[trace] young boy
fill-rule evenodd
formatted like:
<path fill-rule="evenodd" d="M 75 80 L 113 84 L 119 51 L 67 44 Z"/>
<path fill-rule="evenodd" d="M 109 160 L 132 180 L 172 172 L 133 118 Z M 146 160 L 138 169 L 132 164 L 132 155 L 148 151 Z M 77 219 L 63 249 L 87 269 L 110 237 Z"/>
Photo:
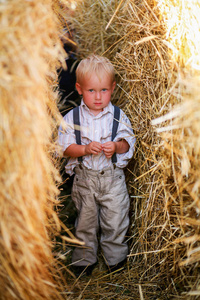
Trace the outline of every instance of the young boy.
<path fill-rule="evenodd" d="M 73 110 L 66 114 L 64 118 L 66 125 L 66 130 L 59 129 L 59 143 L 62 147 L 64 156 L 69 158 L 66 168 L 66 172 L 70 175 L 75 174 L 72 190 L 72 197 L 78 212 L 78 216 L 76 222 L 76 237 L 85 243 L 84 247 L 76 247 L 73 252 L 72 259 L 73 264 L 76 268 L 76 273 L 80 273 L 85 270 L 88 276 L 97 262 L 97 254 L 98 242 L 97 235 L 100 229 L 100 243 L 104 258 L 107 265 L 111 270 L 115 270 L 122 266 L 126 259 L 128 252 L 128 247 L 124 240 L 129 224 L 129 198 L 126 186 L 123 169 L 133 155 L 135 139 L 130 122 L 121 109 L 116 136 L 112 142 L 111 137 L 113 128 L 114 108 L 110 101 L 116 84 L 113 65 L 107 58 L 95 55 L 92 55 L 80 62 L 76 71 L 76 88 L 78 92 L 82 97 L 79 113 L 80 125 L 74 125 Z M 80 134 L 79 141 L 76 136 L 75 130 Z M 116 152 L 116 160 L 111 158 Z"/>

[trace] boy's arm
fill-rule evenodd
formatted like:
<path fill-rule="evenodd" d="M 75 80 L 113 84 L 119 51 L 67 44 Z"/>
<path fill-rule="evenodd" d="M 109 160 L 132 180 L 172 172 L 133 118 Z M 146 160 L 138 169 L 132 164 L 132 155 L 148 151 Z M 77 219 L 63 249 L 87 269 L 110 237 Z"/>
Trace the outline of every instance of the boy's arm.
<path fill-rule="evenodd" d="M 122 157 L 123 161 L 127 161 L 130 160 L 133 155 L 134 149 L 136 147 L 134 147 L 136 139 L 134 135 L 130 120 L 128 118 L 124 113 L 122 110 L 120 115 L 121 117 L 119 124 L 117 132 L 117 134 L 114 140 L 116 145 L 116 149 L 115 152 L 120 155 L 120 160 Z M 120 142 L 119 144 L 117 143 Z"/>
<path fill-rule="evenodd" d="M 120 154 L 124 153 L 128 151 L 130 146 L 129 146 L 128 142 L 124 139 L 121 140 L 116 142 L 115 143 L 115 152 L 119 154 Z"/>
<path fill-rule="evenodd" d="M 67 147 L 63 153 L 63 155 L 68 157 L 72 157 L 76 158 L 77 157 L 84 156 L 85 154 L 85 146 L 83 145 L 72 144 L 68 147 Z"/>
<path fill-rule="evenodd" d="M 65 156 L 77 158 L 78 157 L 92 154 L 97 155 L 102 151 L 102 145 L 98 142 L 92 142 L 87 145 L 84 145 L 72 144 L 68 147 L 65 150 L 63 154 Z"/>

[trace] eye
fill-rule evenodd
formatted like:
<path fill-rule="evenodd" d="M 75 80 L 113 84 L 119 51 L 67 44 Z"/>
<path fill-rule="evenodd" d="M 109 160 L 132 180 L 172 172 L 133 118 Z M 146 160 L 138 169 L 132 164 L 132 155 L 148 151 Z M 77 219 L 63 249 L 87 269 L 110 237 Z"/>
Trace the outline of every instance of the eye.
<path fill-rule="evenodd" d="M 94 90 L 93 89 L 89 89 L 89 92 L 94 92 Z"/>
<path fill-rule="evenodd" d="M 101 90 L 104 92 L 108 90 L 105 88 Z"/>

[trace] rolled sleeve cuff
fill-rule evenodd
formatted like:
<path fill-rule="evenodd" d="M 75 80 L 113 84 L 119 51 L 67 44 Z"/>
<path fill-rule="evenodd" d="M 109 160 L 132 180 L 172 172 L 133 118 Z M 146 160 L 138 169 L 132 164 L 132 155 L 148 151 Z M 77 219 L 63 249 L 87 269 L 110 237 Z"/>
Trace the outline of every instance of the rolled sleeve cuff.
<path fill-rule="evenodd" d="M 133 134 L 133 136 L 127 137 L 118 137 L 116 141 L 118 141 L 122 139 L 126 140 L 129 145 L 129 150 L 126 152 L 121 154 L 117 154 L 117 163 L 118 167 L 122 167 L 121 168 L 125 167 L 128 163 L 128 162 L 133 156 L 134 151 L 135 149 L 135 145 L 136 139 Z"/>

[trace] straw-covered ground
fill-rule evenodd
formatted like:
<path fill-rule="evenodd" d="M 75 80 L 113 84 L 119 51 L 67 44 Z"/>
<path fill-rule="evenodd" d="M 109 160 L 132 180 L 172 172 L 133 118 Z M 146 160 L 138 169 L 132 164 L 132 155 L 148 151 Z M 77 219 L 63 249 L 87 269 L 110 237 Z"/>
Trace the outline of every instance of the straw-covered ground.
<path fill-rule="evenodd" d="M 200 241 L 199 160 L 200 138 L 199 134 L 200 122 L 200 82 L 199 78 L 200 62 L 199 54 L 200 42 L 200 4 L 194 0 L 104 0 L 62 1 L 62 8 L 56 0 L 33 1 L 12 0 L 0 2 L 0 12 L 1 78 L 0 82 L 1 136 L 1 156 L 0 239 L 0 300 L 23 299 L 195 299 L 200 297 Z M 54 239 L 62 228 L 55 208 L 58 204 L 58 189 L 56 185 L 60 180 L 57 167 L 54 143 L 52 139 L 61 120 L 56 105 L 56 70 L 64 59 L 64 55 L 59 38 L 60 24 L 65 20 L 70 23 L 68 27 L 76 31 L 75 39 L 78 46 L 78 55 L 80 59 L 93 52 L 107 56 L 113 63 L 116 69 L 118 85 L 112 100 L 123 108 L 130 118 L 137 141 L 134 157 L 126 171 L 131 203 L 130 217 L 131 222 L 127 238 L 130 248 L 130 252 L 127 268 L 119 273 L 108 275 L 99 252 L 100 261 L 91 278 L 76 279 L 64 265 L 70 264 L 70 256 L 71 250 L 68 237 L 72 240 L 74 235 L 67 231 L 64 244 L 61 238 Z M 76 3 L 76 9 L 73 14 L 68 14 L 72 2 Z"/>

